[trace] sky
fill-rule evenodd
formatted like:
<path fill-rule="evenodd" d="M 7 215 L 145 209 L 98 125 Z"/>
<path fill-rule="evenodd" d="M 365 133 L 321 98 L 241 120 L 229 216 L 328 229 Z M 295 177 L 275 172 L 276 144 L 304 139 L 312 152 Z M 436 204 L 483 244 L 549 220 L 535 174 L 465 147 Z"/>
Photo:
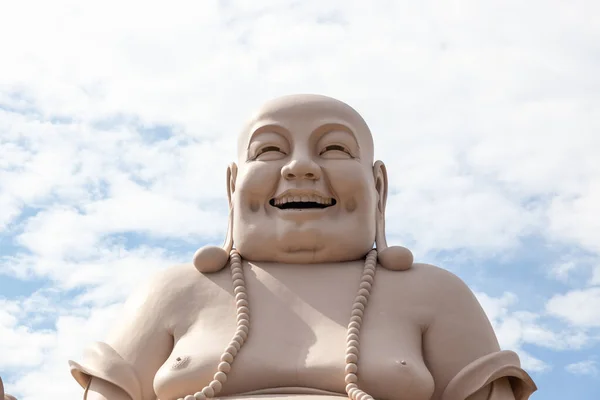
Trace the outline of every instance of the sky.
<path fill-rule="evenodd" d="M 189 262 L 198 246 L 222 243 L 226 228 L 226 165 L 236 158 L 236 137 L 248 117 L 264 101 L 287 93 L 318 93 L 338 98 L 358 109 L 373 130 L 377 158 L 386 162 L 390 183 L 387 212 L 388 243 L 411 247 L 417 261 L 445 267 L 466 281 L 477 296 L 494 326 L 502 348 L 516 351 L 539 387 L 532 400 L 600 399 L 600 73 L 600 3 L 595 0 L 378 1 L 158 1 L 0 0 L 0 317 L 0 372 L 8 392 L 23 400 L 35 399 L 43 386 L 46 398 L 81 398 L 82 391 L 70 376 L 67 359 L 80 359 L 86 344 L 104 339 L 129 292 L 153 273 L 176 263 Z"/>

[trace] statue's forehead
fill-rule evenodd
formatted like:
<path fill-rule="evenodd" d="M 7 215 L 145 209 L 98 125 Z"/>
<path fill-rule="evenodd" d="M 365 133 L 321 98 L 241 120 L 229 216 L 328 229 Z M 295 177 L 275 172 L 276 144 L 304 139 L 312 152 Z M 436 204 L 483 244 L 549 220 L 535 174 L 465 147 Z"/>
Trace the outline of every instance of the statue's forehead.
<path fill-rule="evenodd" d="M 271 100 L 258 109 L 247 123 L 241 133 L 239 139 L 240 151 L 244 150 L 252 133 L 261 126 L 270 125 L 280 125 L 289 130 L 293 134 L 294 129 L 299 127 L 311 129 L 315 129 L 321 125 L 333 123 L 347 126 L 356 136 L 359 142 L 364 142 L 365 147 L 372 148 L 372 139 L 370 131 L 366 123 L 357 111 L 345 103 L 336 99 L 319 95 L 291 95 Z"/>
<path fill-rule="evenodd" d="M 248 129 L 264 120 L 287 122 L 298 122 L 298 121 L 330 119 L 344 121 L 351 125 L 357 130 L 361 130 L 368 129 L 365 122 L 357 111 L 342 101 L 329 97 L 318 95 L 292 95 L 275 99 L 266 103 L 257 110 L 249 122 Z"/>

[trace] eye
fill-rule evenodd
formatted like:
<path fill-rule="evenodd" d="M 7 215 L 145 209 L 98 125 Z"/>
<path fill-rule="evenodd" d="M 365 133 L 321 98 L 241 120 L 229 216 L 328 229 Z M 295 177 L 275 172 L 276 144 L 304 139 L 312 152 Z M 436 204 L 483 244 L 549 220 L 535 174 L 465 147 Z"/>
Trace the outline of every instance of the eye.
<path fill-rule="evenodd" d="M 256 160 L 260 160 L 264 161 L 280 159 L 287 155 L 279 146 L 270 145 L 264 147 L 259 150 L 254 158 Z"/>
<path fill-rule="evenodd" d="M 333 158 L 337 159 L 344 158 L 354 158 L 348 149 L 344 146 L 337 144 L 333 144 L 325 147 L 318 155 L 328 158 Z"/>

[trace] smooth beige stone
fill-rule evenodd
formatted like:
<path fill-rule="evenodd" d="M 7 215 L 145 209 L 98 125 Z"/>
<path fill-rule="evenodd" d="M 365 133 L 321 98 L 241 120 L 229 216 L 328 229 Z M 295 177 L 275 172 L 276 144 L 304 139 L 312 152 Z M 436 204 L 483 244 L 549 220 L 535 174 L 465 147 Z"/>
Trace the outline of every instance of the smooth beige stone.
<path fill-rule="evenodd" d="M 223 399 L 330 400 L 347 397 L 346 389 L 358 399 L 431 400 L 526 400 L 537 387 L 520 365 L 516 353 L 501 351 L 490 323 L 471 291 L 457 276 L 435 266 L 415 263 L 409 249 L 387 245 L 385 234 L 385 209 L 388 187 L 386 165 L 373 159 L 373 140 L 367 124 L 355 110 L 338 100 L 316 95 L 295 95 L 276 99 L 262 106 L 245 126 L 238 140 L 238 161 L 228 167 L 226 185 L 230 211 L 228 231 L 223 247 L 205 247 L 194 254 L 193 263 L 168 268 L 148 280 L 129 300 L 106 342 L 92 344 L 80 363 L 70 361 L 72 374 L 83 387 L 89 386 L 87 400 L 171 400 L 193 395 L 209 385 L 218 370 L 226 374 L 216 396 Z M 376 268 L 365 266 L 365 258 L 375 244 L 378 254 Z"/>

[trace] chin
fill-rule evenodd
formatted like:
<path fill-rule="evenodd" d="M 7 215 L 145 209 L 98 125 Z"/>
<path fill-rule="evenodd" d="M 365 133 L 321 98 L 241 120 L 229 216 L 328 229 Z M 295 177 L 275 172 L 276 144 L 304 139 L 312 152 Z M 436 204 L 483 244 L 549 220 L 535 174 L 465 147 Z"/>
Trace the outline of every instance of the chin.
<path fill-rule="evenodd" d="M 270 234 L 264 230 L 256 236 L 249 233 L 239 235 L 240 240 L 234 240 L 235 246 L 243 258 L 249 261 L 262 262 L 278 262 L 292 264 L 311 264 L 354 261 L 361 259 L 373 248 L 374 235 L 357 235 L 355 230 L 353 235 L 328 235 L 321 231 L 311 233 L 310 230 L 302 232 L 297 230 L 280 233 L 270 232 Z"/>

